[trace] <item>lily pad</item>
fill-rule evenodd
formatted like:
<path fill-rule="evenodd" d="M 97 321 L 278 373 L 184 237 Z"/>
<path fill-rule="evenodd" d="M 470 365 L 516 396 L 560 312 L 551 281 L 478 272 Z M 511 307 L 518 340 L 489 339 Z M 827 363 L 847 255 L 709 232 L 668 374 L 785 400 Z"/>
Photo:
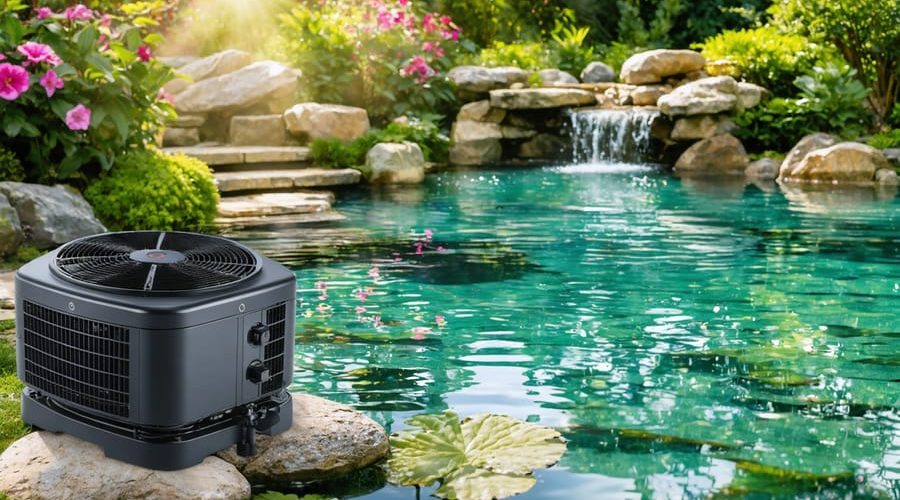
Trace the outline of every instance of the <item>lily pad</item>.
<path fill-rule="evenodd" d="M 402 485 L 428 486 L 439 480 L 441 484 L 435 494 L 447 499 L 474 500 L 503 498 L 525 492 L 536 483 L 531 473 L 533 469 L 551 466 L 557 462 L 567 448 L 560 434 L 552 429 L 500 415 L 480 414 L 461 422 L 455 412 L 447 411 L 439 415 L 420 415 L 406 421 L 413 428 L 400 433 L 392 439 L 392 453 L 388 463 L 390 471 L 389 482 Z"/>

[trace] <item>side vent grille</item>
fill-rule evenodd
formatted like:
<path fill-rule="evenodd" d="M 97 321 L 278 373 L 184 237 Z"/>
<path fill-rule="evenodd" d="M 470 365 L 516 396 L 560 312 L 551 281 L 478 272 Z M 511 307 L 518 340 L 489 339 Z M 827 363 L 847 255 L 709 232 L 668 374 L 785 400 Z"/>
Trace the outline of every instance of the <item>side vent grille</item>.
<path fill-rule="evenodd" d="M 129 329 L 67 314 L 24 301 L 23 306 L 24 319 L 23 334 L 25 382 L 46 393 L 90 408 L 121 417 L 129 417 Z"/>
<path fill-rule="evenodd" d="M 264 363 L 269 370 L 270 374 L 270 379 L 262 384 L 261 393 L 264 394 L 281 389 L 284 383 L 285 329 L 286 305 L 282 303 L 266 310 L 266 321 L 269 331 L 269 342 L 265 345 L 264 354 Z"/>

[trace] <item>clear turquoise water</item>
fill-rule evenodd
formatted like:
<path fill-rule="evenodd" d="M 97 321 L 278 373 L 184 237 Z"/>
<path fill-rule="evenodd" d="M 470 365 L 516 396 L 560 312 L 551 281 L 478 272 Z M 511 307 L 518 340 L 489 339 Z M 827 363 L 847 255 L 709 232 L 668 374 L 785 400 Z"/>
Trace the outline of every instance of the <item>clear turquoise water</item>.
<path fill-rule="evenodd" d="M 710 495 L 900 497 L 900 199 L 871 189 L 784 192 L 772 185 L 690 181 L 634 166 L 451 171 L 429 176 L 423 187 L 342 193 L 337 207 L 349 220 L 328 227 L 238 235 L 297 269 L 298 326 L 294 388 L 355 405 L 395 432 L 412 415 L 452 409 L 462 415 L 493 411 L 557 428 L 569 439 L 568 450 L 558 466 L 538 473 L 539 484 L 521 498 L 678 498 Z M 299 490 L 376 499 L 415 498 L 415 489 L 383 485 L 377 478 L 354 485 L 318 485 Z M 427 228 L 434 233 L 417 256 L 416 247 Z"/>

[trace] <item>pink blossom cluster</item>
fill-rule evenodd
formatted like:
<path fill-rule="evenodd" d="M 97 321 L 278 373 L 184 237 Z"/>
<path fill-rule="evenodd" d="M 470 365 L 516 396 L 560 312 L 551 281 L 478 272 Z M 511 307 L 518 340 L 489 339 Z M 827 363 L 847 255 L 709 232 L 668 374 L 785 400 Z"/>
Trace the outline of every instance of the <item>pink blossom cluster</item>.
<path fill-rule="evenodd" d="M 8 62 L 0 63 L 0 99 L 13 102 L 29 90 L 31 82 L 31 75 L 29 69 L 36 74 L 44 73 L 38 78 L 38 84 L 43 88 L 47 98 L 52 98 L 57 91 L 65 87 L 65 82 L 54 69 L 64 62 L 49 45 L 32 41 L 21 43 L 16 49 L 14 55 L 22 58 L 19 64 Z M 64 18 L 69 21 L 89 21 L 99 17 L 101 27 L 110 28 L 111 17 L 105 14 L 98 16 L 96 12 L 81 3 L 65 9 L 62 14 L 58 14 L 48 7 L 39 7 L 34 10 L 35 20 L 39 22 Z M 90 127 L 91 109 L 83 104 L 77 104 L 67 112 L 65 120 L 67 126 L 70 130 L 81 131 L 86 130 Z M 152 56 L 149 46 L 143 45 L 135 52 L 142 62 L 148 62 Z M 105 50 L 107 37 L 104 33 L 97 42 L 101 44 L 101 50 Z M 7 61 L 7 55 L 0 54 L 0 61 Z"/>

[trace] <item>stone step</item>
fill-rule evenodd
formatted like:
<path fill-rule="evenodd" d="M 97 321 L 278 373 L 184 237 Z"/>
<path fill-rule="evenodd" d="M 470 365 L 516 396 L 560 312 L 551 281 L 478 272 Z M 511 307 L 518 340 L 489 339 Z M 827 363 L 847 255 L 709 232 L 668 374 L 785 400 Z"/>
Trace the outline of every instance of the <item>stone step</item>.
<path fill-rule="evenodd" d="M 182 153 L 200 160 L 211 166 L 268 163 L 306 163 L 310 160 L 309 148 L 300 146 L 225 146 L 221 145 L 209 146 L 170 147 L 163 148 L 164 152 L 175 154 Z"/>
<path fill-rule="evenodd" d="M 216 172 L 214 175 L 221 193 L 299 188 L 327 187 L 357 184 L 362 176 L 358 170 L 350 169 L 332 169 L 308 168 L 306 169 L 282 169 L 227 172 Z"/>
<path fill-rule="evenodd" d="M 304 192 L 280 192 L 278 193 L 266 193 L 242 196 L 225 197 L 220 199 L 218 206 L 218 215 L 223 218 L 246 217 L 256 217 L 274 215 L 286 215 L 311 213 L 329 210 L 334 200 L 333 192 L 318 192 L 314 193 Z"/>
<path fill-rule="evenodd" d="M 294 225 L 316 223 L 341 221 L 347 218 L 336 211 L 330 209 L 318 212 L 262 216 L 236 217 L 219 217 L 215 220 L 215 224 L 221 228 L 286 225 Z"/>

